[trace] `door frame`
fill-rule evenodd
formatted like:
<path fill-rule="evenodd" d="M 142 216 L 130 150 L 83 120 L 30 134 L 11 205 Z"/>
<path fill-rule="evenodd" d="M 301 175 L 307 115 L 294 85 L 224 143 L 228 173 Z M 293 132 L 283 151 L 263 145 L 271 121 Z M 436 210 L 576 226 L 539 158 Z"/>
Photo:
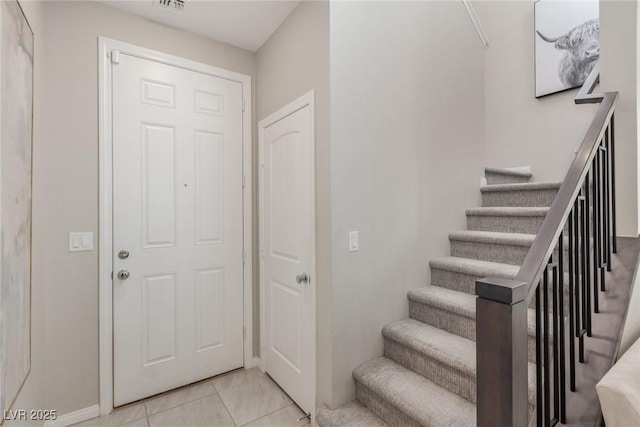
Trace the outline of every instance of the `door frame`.
<path fill-rule="evenodd" d="M 252 84 L 250 76 L 156 51 L 108 38 L 99 36 L 98 41 L 99 85 L 99 201 L 99 239 L 99 392 L 100 414 L 109 414 L 113 409 L 114 390 L 113 385 L 113 281 L 112 277 L 113 265 L 112 252 L 113 230 L 113 196 L 112 181 L 113 175 L 112 152 L 112 87 L 111 52 L 115 51 L 136 57 L 241 83 L 243 102 L 242 128 L 243 206 L 243 306 L 244 330 L 243 351 L 245 368 L 254 367 L 253 346 L 253 305 L 252 266 L 252 128 L 251 104 Z"/>
<path fill-rule="evenodd" d="M 312 233 L 312 258 L 310 268 L 312 304 L 312 324 L 313 334 L 311 354 L 312 358 L 312 385 L 313 395 L 311 411 L 311 425 L 315 425 L 315 420 L 317 393 L 317 363 L 316 346 L 317 342 L 316 305 L 317 296 L 316 263 L 316 236 L 317 232 L 316 215 L 316 173 L 315 158 L 316 138 L 315 115 L 315 91 L 311 90 L 305 94 L 260 121 L 258 126 L 259 140 L 258 144 L 259 148 L 259 242 L 260 247 L 259 262 L 260 314 L 260 370 L 264 373 L 266 369 L 266 359 L 264 355 L 265 345 L 265 332 L 266 322 L 265 317 L 264 250 L 263 244 L 264 240 L 264 180 L 263 176 L 264 154 L 263 146 L 265 129 L 271 125 L 283 119 L 308 106 L 311 110 L 311 163 L 313 180 L 311 189 L 312 217 L 314 229 Z"/>

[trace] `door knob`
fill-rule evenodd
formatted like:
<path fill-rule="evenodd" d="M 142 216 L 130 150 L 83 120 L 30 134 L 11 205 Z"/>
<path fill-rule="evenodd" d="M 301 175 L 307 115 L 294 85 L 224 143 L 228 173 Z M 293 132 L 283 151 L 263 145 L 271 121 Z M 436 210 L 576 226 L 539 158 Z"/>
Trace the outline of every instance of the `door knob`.
<path fill-rule="evenodd" d="M 309 281 L 309 276 L 305 273 L 301 273 L 303 274 L 298 274 L 296 277 L 296 282 L 299 284 L 304 283 L 308 283 Z"/>
<path fill-rule="evenodd" d="M 120 270 L 117 274 L 118 279 L 123 280 L 129 278 L 130 274 L 131 273 L 127 270 Z"/>

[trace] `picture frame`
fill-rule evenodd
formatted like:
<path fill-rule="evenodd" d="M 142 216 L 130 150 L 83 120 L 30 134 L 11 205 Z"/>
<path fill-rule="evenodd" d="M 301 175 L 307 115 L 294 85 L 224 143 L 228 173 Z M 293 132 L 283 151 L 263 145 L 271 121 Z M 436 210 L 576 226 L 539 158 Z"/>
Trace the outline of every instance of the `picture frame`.
<path fill-rule="evenodd" d="M 17 0 L 0 1 L 0 229 L 1 233 L 0 246 L 0 410 L 6 413 L 12 406 L 31 370 L 31 283 L 32 175 L 34 53 L 34 34 L 20 5 Z"/>
<path fill-rule="evenodd" d="M 598 0 L 572 1 L 537 0 L 534 4 L 535 97 L 538 98 L 552 94 L 580 87 L 584 82 L 599 59 L 599 4 Z"/>

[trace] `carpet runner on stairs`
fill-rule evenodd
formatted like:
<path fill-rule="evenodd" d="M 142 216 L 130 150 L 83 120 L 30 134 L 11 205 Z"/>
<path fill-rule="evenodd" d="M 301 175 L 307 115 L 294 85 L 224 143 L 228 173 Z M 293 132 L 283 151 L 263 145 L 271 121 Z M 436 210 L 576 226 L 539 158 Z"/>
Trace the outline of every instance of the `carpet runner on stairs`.
<path fill-rule="evenodd" d="M 334 410 L 324 407 L 319 412 L 315 421 L 319 427 L 438 426 L 476 426 L 476 411 L 475 280 L 490 276 L 513 278 L 517 273 L 559 188 L 561 183 L 529 182 L 531 173 L 487 167 L 484 174 L 488 184 L 481 187 L 483 207 L 467 209 L 467 230 L 450 233 L 450 256 L 430 260 L 431 285 L 414 289 L 408 292 L 410 318 L 390 323 L 383 328 L 384 355 L 359 365 L 353 372 L 357 399 Z M 535 343 L 534 310 L 529 309 L 529 416 L 533 413 L 535 402 L 535 369 L 533 352 Z"/>

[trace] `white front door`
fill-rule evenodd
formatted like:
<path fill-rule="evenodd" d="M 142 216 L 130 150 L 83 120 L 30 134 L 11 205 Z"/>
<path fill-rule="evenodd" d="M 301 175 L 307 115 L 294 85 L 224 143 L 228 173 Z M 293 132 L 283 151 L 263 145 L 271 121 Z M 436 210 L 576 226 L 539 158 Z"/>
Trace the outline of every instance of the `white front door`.
<path fill-rule="evenodd" d="M 113 85 L 113 283 L 114 405 L 118 406 L 243 366 L 243 216 L 242 193 L 242 88 L 240 83 L 120 53 L 119 63 L 112 65 Z"/>
<path fill-rule="evenodd" d="M 260 122 L 261 188 L 261 230 L 263 310 L 263 357 L 266 371 L 305 412 L 310 413 L 314 410 L 315 330 L 314 318 L 315 292 L 315 249 L 314 156 L 313 97 L 311 93 L 266 119 Z"/>

